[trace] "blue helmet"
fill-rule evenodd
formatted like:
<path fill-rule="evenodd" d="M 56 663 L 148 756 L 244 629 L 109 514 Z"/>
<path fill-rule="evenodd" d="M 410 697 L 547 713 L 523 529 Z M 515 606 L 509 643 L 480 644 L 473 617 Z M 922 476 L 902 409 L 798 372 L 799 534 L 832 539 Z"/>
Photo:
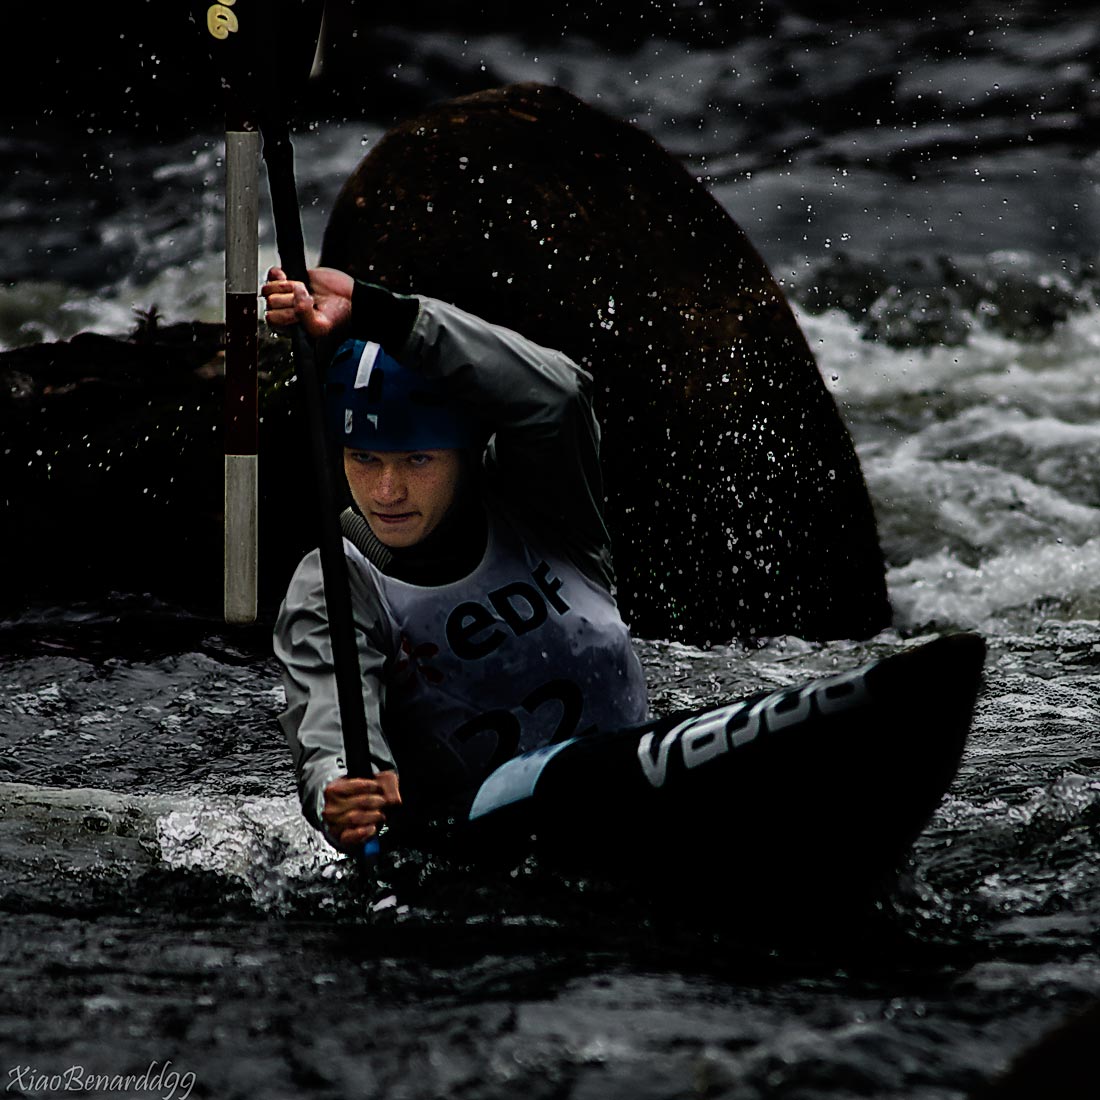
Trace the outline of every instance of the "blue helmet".
<path fill-rule="evenodd" d="M 330 432 L 343 446 L 384 452 L 477 447 L 485 444 L 487 434 L 473 417 L 445 396 L 438 384 L 399 363 L 373 342 L 350 338 L 340 345 L 330 364 L 325 381 L 325 407 Z"/>

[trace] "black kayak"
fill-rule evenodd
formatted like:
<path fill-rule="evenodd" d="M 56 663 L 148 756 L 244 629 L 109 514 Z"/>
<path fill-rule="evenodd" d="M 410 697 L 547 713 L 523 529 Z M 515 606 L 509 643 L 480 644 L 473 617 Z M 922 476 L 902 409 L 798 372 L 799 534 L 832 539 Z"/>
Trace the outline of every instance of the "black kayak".
<path fill-rule="evenodd" d="M 750 898 L 764 909 L 787 905 L 793 897 L 861 897 L 895 873 L 953 782 L 966 745 L 985 660 L 985 640 L 970 632 L 945 636 L 835 675 L 748 696 L 706 712 L 673 715 L 642 726 L 565 741 L 521 755 L 498 768 L 483 782 L 463 813 L 450 818 L 446 848 L 464 861 L 500 867 L 534 857 L 544 867 L 574 875 L 669 888 L 690 899 Z"/>

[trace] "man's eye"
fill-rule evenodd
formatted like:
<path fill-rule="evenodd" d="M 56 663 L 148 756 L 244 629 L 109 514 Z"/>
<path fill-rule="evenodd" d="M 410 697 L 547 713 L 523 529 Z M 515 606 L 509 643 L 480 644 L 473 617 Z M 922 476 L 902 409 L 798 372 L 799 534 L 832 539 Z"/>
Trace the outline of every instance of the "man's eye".
<path fill-rule="evenodd" d="M 363 464 L 369 464 L 377 461 L 376 456 L 368 453 L 353 453 L 351 457 L 356 463 Z"/>
<path fill-rule="evenodd" d="M 431 456 L 426 454 L 418 453 L 414 453 L 409 456 L 408 460 L 411 465 L 418 466 L 423 466 L 431 461 Z"/>

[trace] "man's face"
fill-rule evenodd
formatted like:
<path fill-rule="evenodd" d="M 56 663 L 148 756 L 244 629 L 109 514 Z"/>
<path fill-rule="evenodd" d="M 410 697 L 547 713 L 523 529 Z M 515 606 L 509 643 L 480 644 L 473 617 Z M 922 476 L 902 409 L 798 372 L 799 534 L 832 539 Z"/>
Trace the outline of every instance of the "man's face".
<path fill-rule="evenodd" d="M 350 449 L 344 450 L 344 468 L 353 497 L 376 537 L 386 546 L 395 549 L 414 546 L 430 534 L 445 516 L 456 496 L 462 468 L 460 451 L 454 449 L 381 452 Z"/>

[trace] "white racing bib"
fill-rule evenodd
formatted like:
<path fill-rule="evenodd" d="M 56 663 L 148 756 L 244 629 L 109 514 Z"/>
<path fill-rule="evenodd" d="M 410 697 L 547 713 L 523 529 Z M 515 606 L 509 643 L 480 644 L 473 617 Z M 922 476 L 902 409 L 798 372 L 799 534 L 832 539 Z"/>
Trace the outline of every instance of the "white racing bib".
<path fill-rule="evenodd" d="M 434 741 L 475 782 L 518 753 L 600 730 L 612 730 L 644 721 L 647 713 L 645 677 L 613 598 L 567 561 L 532 550 L 504 521 L 493 519 L 483 561 L 469 577 L 442 586 L 420 587 L 384 575 L 368 562 L 390 620 L 396 659 L 387 673 L 383 723 L 400 769 L 415 768 L 425 743 Z"/>

